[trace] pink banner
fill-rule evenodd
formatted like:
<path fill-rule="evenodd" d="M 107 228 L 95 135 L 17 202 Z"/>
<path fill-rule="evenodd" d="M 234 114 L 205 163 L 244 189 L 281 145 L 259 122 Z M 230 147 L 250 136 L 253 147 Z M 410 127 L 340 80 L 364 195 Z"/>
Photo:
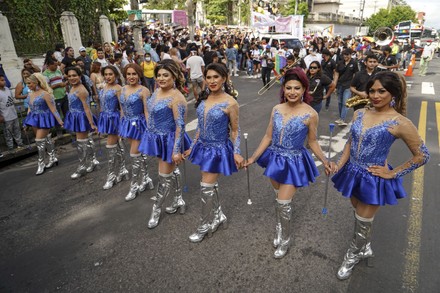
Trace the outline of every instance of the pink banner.
<path fill-rule="evenodd" d="M 184 27 L 188 26 L 188 20 L 187 16 L 186 11 L 180 10 L 173 10 L 172 17 L 172 22 L 180 25 Z"/>
<path fill-rule="evenodd" d="M 292 29 L 292 20 L 293 20 L 292 16 L 287 16 L 289 17 L 280 17 L 276 19 L 275 30 L 278 33 L 291 33 Z"/>

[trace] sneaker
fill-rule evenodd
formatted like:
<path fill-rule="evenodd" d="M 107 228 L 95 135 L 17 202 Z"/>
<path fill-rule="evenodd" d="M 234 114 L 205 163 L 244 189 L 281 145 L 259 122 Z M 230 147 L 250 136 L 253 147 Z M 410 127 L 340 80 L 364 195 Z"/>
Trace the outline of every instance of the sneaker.
<path fill-rule="evenodd" d="M 240 76 L 238 74 L 234 74 L 235 78 L 236 77 Z"/>
<path fill-rule="evenodd" d="M 341 122 L 337 125 L 342 126 L 347 126 L 348 125 L 345 121 L 341 120 Z"/>
<path fill-rule="evenodd" d="M 343 120 L 339 118 L 340 119 L 335 120 L 335 123 L 339 125 L 342 124 L 340 123 L 344 121 Z"/>

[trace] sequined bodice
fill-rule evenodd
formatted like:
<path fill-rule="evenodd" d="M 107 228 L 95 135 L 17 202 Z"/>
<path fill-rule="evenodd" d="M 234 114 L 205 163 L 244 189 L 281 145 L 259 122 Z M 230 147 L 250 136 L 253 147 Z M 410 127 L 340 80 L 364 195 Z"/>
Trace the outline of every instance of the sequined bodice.
<path fill-rule="evenodd" d="M 43 97 L 44 94 L 41 94 L 33 99 L 29 104 L 32 113 L 44 113 L 50 111 L 48 106 L 46 102 Z"/>
<path fill-rule="evenodd" d="M 373 165 L 384 165 L 390 149 L 396 137 L 391 134 L 388 129 L 390 127 L 398 124 L 397 120 L 388 120 L 368 128 L 364 128 L 364 112 L 359 112 L 358 115 L 351 128 L 351 139 L 352 137 L 350 152 L 351 156 L 350 161 L 362 166 L 366 168 Z"/>
<path fill-rule="evenodd" d="M 137 118 L 142 115 L 144 114 L 143 102 L 142 99 L 141 94 L 142 88 L 126 97 L 125 90 L 125 88 L 123 88 L 120 98 L 120 103 L 123 110 L 124 116 L 126 119 L 130 119 Z"/>
<path fill-rule="evenodd" d="M 174 119 L 173 112 L 171 106 L 172 99 L 171 97 L 159 100 L 158 101 L 156 92 L 147 100 L 148 118 L 147 128 L 150 132 L 163 134 L 176 131 L 176 125 Z"/>
<path fill-rule="evenodd" d="M 275 110 L 273 118 L 272 137 L 272 146 L 290 150 L 296 150 L 300 149 L 304 147 L 304 142 L 308 133 L 308 126 L 303 122 L 310 117 L 310 114 L 307 114 L 299 116 L 293 116 L 288 119 L 285 122 L 282 115 L 278 110 Z"/>
<path fill-rule="evenodd" d="M 69 107 L 69 111 L 72 112 L 84 112 L 84 110 L 82 102 L 78 96 L 76 91 L 72 93 L 69 93 L 68 95 Z"/>
<path fill-rule="evenodd" d="M 229 137 L 229 131 L 228 127 L 229 123 L 229 116 L 223 111 L 230 105 L 227 102 L 215 104 L 208 110 L 206 110 L 206 104 L 203 100 L 199 106 L 198 105 L 197 111 L 200 134 L 199 138 L 205 142 L 222 142 L 226 141 Z"/>
<path fill-rule="evenodd" d="M 103 112 L 111 113 L 115 112 L 119 112 L 119 104 L 117 95 L 115 89 L 111 89 L 107 90 L 103 89 L 99 91 L 99 95 L 101 110 Z"/>

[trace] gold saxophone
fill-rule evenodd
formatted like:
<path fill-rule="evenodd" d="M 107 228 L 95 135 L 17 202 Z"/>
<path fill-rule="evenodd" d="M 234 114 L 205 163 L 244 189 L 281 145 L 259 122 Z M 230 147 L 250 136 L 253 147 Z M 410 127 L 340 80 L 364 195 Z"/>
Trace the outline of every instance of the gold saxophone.
<path fill-rule="evenodd" d="M 351 108 L 357 106 L 361 104 L 367 104 L 369 103 L 369 99 L 368 98 L 364 98 L 358 95 L 354 95 L 354 96 L 346 101 L 346 107 Z"/>

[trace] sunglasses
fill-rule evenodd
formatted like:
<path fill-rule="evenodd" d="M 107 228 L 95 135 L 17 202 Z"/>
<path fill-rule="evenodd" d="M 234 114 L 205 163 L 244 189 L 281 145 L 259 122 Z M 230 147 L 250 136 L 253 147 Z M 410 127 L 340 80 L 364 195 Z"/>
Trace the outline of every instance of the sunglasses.
<path fill-rule="evenodd" d="M 309 67 L 309 69 L 318 69 L 318 67 Z"/>

